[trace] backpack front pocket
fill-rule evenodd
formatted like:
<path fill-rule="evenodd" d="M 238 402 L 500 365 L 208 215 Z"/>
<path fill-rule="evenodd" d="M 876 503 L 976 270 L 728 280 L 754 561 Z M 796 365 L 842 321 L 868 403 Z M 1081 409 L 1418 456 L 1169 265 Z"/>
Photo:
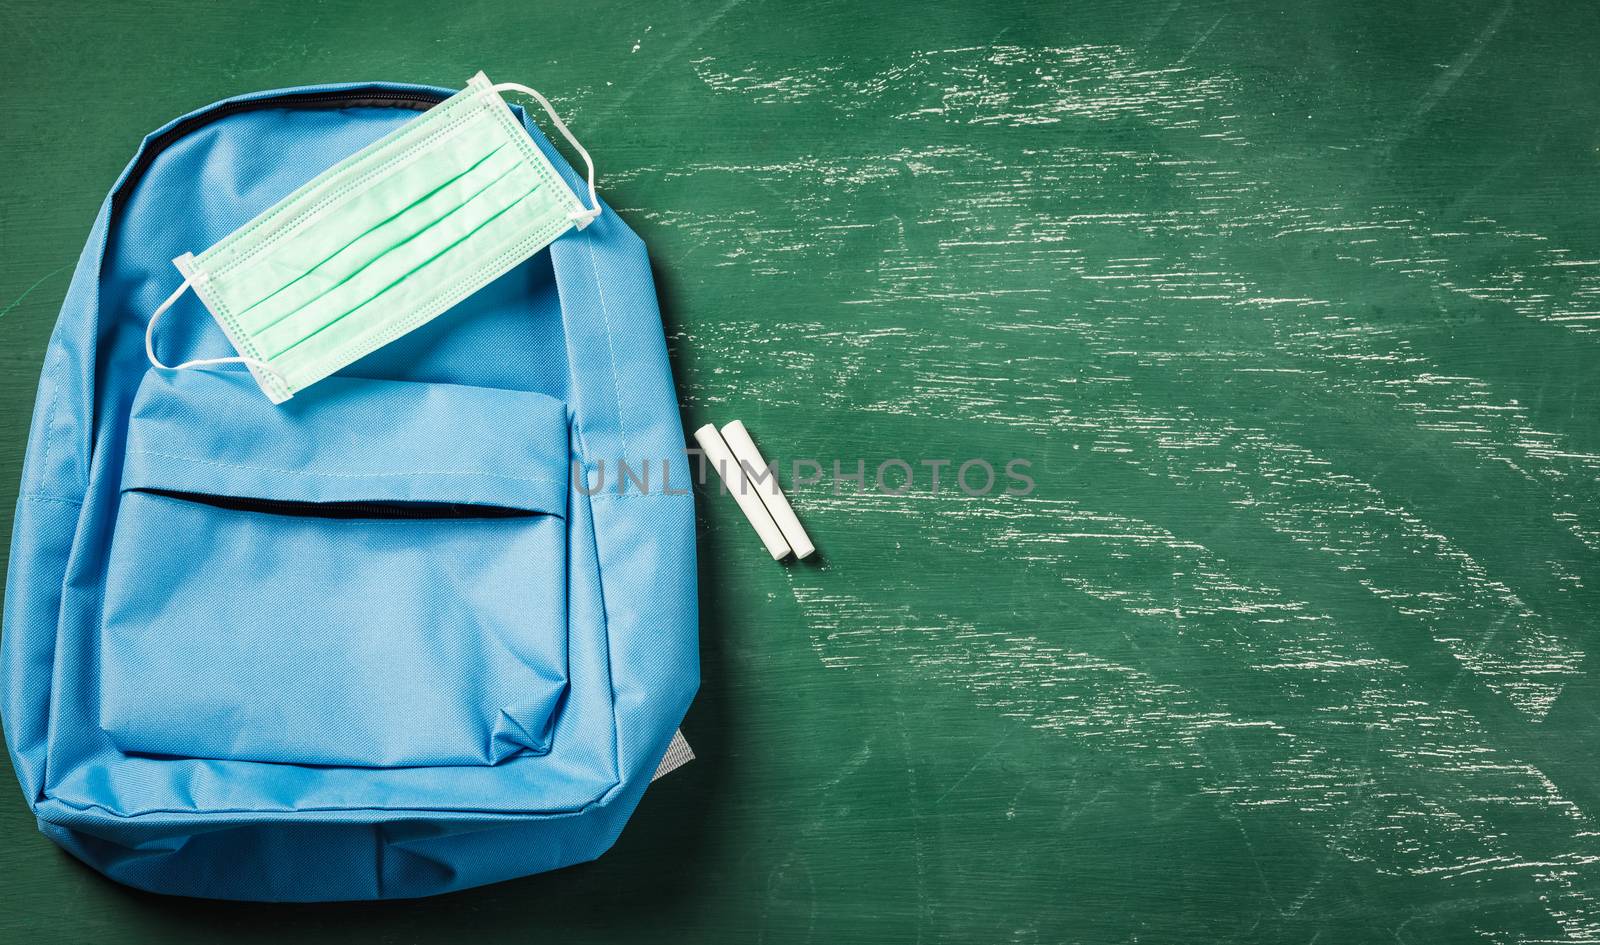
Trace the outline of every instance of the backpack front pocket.
<path fill-rule="evenodd" d="M 320 765 L 385 767 L 494 764 L 517 754 L 547 752 L 552 719 L 567 685 L 566 487 L 570 450 L 564 403 L 539 394 L 471 387 L 333 378 L 281 408 L 268 405 L 244 373 L 187 373 L 148 376 L 134 404 L 107 578 L 101 647 L 100 723 L 121 750 L 130 754 Z"/>

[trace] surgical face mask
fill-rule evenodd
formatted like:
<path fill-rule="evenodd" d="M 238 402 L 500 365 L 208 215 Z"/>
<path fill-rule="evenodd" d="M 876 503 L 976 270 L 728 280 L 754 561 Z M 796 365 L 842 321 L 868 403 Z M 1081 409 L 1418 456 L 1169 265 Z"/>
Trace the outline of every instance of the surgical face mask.
<path fill-rule="evenodd" d="M 571 227 L 583 228 L 599 214 L 592 161 L 543 96 L 513 82 L 493 86 L 481 71 L 465 89 L 325 172 L 202 253 L 173 260 L 185 281 L 152 315 L 146 331 L 146 353 L 153 366 L 169 371 L 228 363 L 246 363 L 272 403 L 280 403 L 351 362 L 417 328 L 544 248 Z M 156 357 L 153 340 L 157 321 L 191 287 L 237 350 L 238 357 L 204 358 L 169 366 Z M 520 90 L 536 99 L 588 167 L 588 207 L 572 193 L 500 96 L 501 90 Z"/>

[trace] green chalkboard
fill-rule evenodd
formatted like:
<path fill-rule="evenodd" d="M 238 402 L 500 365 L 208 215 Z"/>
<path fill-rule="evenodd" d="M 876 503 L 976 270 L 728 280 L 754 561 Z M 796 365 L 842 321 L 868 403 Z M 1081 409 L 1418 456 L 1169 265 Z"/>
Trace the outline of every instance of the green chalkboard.
<path fill-rule="evenodd" d="M 654 786 L 614 851 L 592 865 L 424 902 L 287 908 L 168 900 L 112 886 L 39 838 L 20 795 L 0 791 L 0 940 L 23 942 L 1405 942 L 1593 941 L 1600 937 L 1600 688 L 1593 661 L 1600 568 L 1600 7 L 1585 2 L 1222 2 L 527 4 L 481 2 L 48 4 L 0 0 L 0 527 L 7 525 L 45 341 L 97 206 L 144 133 L 193 108 L 245 90 L 372 77 L 458 86 L 477 69 L 548 92 L 598 160 L 602 193 L 652 249 L 686 425 L 743 419 L 769 454 L 822 460 L 827 476 L 793 496 L 822 551 L 815 565 L 773 564 L 727 497 L 701 495 L 704 689 L 683 727 L 700 759 Z M 1026 495 L 969 496 L 949 480 L 961 462 L 1020 459 L 1037 485 Z M 902 495 L 834 490 L 833 475 L 901 458 L 916 475 Z M 921 460 L 952 460 L 937 493 Z"/>

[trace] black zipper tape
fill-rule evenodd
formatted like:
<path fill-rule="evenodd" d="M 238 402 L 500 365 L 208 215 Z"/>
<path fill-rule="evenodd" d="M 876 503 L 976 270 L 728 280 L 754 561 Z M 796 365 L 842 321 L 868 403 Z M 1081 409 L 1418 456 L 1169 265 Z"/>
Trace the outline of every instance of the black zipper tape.
<path fill-rule="evenodd" d="M 371 88 L 318 92 L 292 93 L 227 103 L 204 113 L 184 119 L 150 141 L 130 170 L 123 184 L 113 196 L 111 211 L 117 213 L 156 157 L 175 141 L 206 125 L 229 116 L 246 112 L 288 108 L 323 109 L 370 107 L 388 107 L 424 111 L 445 100 L 449 94 L 430 92 L 410 92 Z"/>
<path fill-rule="evenodd" d="M 139 489 L 131 491 L 228 510 L 284 516 L 360 520 L 438 520 L 526 518 L 542 514 L 529 510 L 489 505 L 441 502 L 339 501 L 324 502 L 237 497 L 163 489 Z"/>

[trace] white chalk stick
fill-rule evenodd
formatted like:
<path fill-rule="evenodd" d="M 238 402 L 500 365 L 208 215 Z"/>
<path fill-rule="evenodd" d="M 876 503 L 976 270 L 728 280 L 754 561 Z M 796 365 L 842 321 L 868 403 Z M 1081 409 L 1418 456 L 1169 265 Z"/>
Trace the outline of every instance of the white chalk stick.
<path fill-rule="evenodd" d="M 754 443 L 742 421 L 736 420 L 722 427 L 722 435 L 735 458 L 741 463 L 743 472 L 764 503 L 786 541 L 800 560 L 815 552 L 815 548 L 782 490 L 775 471 L 760 482 L 750 478 L 752 470 L 758 475 L 768 464 Z"/>
<path fill-rule="evenodd" d="M 708 424 L 694 431 L 694 436 L 707 460 L 716 468 L 723 481 L 774 560 L 782 559 L 791 550 L 774 520 L 721 435 L 713 424 Z"/>

